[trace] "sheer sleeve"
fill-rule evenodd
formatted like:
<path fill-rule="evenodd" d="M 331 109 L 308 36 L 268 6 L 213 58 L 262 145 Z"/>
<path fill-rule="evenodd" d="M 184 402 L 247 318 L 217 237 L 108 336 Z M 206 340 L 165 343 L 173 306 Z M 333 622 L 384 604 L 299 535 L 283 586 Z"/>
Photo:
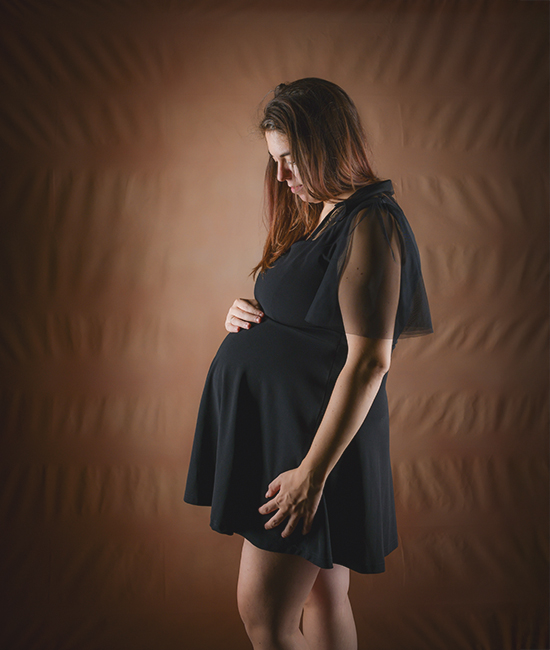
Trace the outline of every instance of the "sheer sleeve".
<path fill-rule="evenodd" d="M 306 315 L 306 322 L 315 325 L 371 338 L 389 338 L 395 341 L 399 338 L 428 334 L 433 332 L 429 307 L 421 271 L 420 256 L 412 230 L 398 203 L 390 196 L 384 194 L 374 199 L 362 204 L 345 216 L 341 223 L 345 225 L 342 234 L 334 244 L 325 275 Z"/>
<path fill-rule="evenodd" d="M 384 338 L 393 339 L 400 293 L 402 258 L 403 254 L 402 237 L 397 222 L 388 210 L 376 205 L 372 205 L 354 215 L 350 227 L 347 246 L 339 263 L 339 276 L 338 299 L 345 332 L 351 334 L 372 338 Z"/>

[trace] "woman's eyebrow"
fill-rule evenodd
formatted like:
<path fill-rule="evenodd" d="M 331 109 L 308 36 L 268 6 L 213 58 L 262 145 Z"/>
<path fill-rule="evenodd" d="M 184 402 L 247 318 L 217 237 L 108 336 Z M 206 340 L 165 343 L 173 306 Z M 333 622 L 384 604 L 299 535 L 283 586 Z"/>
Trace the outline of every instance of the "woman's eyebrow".
<path fill-rule="evenodd" d="M 284 152 L 286 153 L 282 153 L 279 157 L 281 158 L 286 157 L 291 155 L 290 152 Z M 274 157 L 269 151 L 269 155 L 274 159 Z"/>

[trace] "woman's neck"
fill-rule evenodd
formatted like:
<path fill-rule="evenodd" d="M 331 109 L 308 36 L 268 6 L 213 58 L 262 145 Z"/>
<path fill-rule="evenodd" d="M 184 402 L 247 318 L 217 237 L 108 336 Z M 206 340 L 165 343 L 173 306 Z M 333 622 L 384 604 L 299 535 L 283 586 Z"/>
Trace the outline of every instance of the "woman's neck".
<path fill-rule="evenodd" d="M 333 209 L 337 203 L 346 199 L 350 197 L 356 190 L 352 190 L 348 192 L 341 195 L 333 200 L 329 201 L 325 201 L 319 218 L 318 225 L 320 224 Z"/>

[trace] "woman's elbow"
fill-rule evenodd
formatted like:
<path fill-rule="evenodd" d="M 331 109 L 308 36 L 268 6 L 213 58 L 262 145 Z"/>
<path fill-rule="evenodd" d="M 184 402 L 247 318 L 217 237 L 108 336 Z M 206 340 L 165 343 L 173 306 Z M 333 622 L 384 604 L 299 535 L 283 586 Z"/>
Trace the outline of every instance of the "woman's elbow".
<path fill-rule="evenodd" d="M 368 355 L 349 364 L 349 369 L 353 376 L 353 382 L 359 385 L 366 385 L 374 381 L 381 381 L 389 370 L 390 366 L 390 359 L 383 355 L 376 355 L 372 356 Z"/>
<path fill-rule="evenodd" d="M 366 339 L 361 340 L 354 337 L 349 342 L 347 363 L 359 380 L 366 382 L 370 381 L 374 377 L 381 379 L 389 370 L 391 362 L 392 342 L 384 340 Z"/>
<path fill-rule="evenodd" d="M 391 363 L 391 356 L 381 355 L 375 355 L 365 360 L 363 372 L 366 376 L 379 376 L 383 377 L 389 371 Z"/>

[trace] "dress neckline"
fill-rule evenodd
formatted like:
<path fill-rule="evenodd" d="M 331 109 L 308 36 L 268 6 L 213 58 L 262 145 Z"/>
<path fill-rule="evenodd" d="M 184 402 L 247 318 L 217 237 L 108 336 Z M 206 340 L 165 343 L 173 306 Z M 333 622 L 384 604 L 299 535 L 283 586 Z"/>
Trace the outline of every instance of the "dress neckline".
<path fill-rule="evenodd" d="M 328 224 L 339 211 L 341 211 L 341 217 L 354 209 L 358 205 L 370 197 L 383 193 L 394 194 L 392 182 L 389 178 L 366 185 L 358 189 L 347 198 L 335 204 L 331 211 L 327 215 L 316 227 L 309 236 L 305 238 L 309 240 L 315 238 Z"/>

